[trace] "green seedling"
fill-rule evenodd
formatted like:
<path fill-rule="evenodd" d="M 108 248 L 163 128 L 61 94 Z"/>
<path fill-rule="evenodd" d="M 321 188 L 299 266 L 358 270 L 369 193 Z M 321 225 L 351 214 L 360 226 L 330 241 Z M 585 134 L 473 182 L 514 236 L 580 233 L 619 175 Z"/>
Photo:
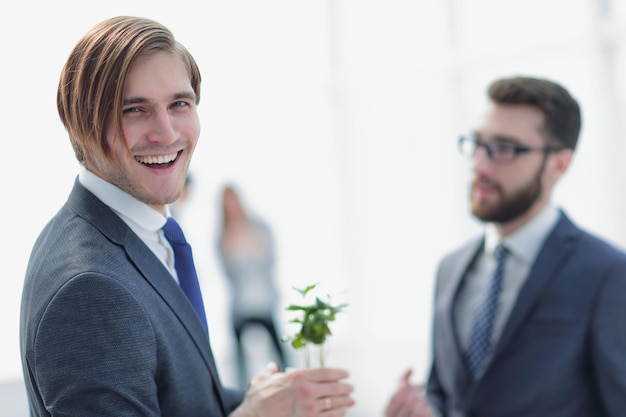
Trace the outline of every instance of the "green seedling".
<path fill-rule="evenodd" d="M 335 321 L 337 313 L 341 312 L 348 305 L 344 303 L 336 306 L 330 305 L 330 295 L 327 295 L 327 301 L 323 301 L 317 296 L 313 304 L 307 305 L 289 305 L 285 310 L 302 312 L 300 316 L 289 321 L 300 325 L 300 331 L 293 336 L 282 339 L 285 341 L 291 340 L 291 345 L 296 349 L 304 349 L 305 364 L 307 368 L 311 367 L 309 345 L 310 344 L 319 346 L 319 363 L 320 367 L 324 367 L 325 363 L 325 344 L 328 338 L 332 334 L 328 323 Z M 317 287 L 318 284 L 310 285 L 303 289 L 293 288 L 299 292 L 305 300 L 307 295 L 311 290 Z"/>

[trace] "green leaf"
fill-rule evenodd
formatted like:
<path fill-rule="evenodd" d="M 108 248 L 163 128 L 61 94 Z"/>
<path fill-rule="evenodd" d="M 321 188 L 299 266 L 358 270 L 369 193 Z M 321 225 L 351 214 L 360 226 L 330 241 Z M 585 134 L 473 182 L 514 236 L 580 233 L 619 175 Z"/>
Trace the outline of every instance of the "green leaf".
<path fill-rule="evenodd" d="M 311 285 L 307 286 L 303 289 L 299 289 L 294 287 L 293 288 L 297 291 L 304 297 L 306 297 L 307 293 L 311 290 L 315 288 L 319 283 L 318 283 Z"/>
<path fill-rule="evenodd" d="M 288 310 L 292 311 L 301 310 L 306 310 L 309 308 L 305 306 L 294 305 L 290 305 L 285 309 Z"/>

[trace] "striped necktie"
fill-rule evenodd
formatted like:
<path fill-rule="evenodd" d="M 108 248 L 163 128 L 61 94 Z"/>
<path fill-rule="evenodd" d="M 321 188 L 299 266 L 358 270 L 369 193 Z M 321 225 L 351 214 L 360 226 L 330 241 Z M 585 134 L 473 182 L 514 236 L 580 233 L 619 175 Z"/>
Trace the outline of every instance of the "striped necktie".
<path fill-rule="evenodd" d="M 489 352 L 494 321 L 497 315 L 499 300 L 499 296 L 501 292 L 503 276 L 504 266 L 508 251 L 503 245 L 498 245 L 494 251 L 497 263 L 491 282 L 486 295 L 481 304 L 479 305 L 475 316 L 469 343 L 465 355 L 466 362 L 471 379 L 473 380 L 479 377 L 483 370 L 485 358 Z"/>

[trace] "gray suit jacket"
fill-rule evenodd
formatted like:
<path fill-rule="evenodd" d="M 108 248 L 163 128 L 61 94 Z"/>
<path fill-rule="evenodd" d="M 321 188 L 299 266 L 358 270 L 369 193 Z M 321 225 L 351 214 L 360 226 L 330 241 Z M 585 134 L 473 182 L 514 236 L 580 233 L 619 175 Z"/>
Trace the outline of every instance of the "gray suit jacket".
<path fill-rule="evenodd" d="M 115 213 L 76 181 L 68 201 L 44 229 L 35 244 L 26 273 L 21 306 L 20 340 L 23 369 L 32 416 L 146 416 L 225 417 L 243 400 L 243 391 L 223 389 L 220 381 L 206 332 L 187 298 L 166 269 L 150 250 Z"/>
<path fill-rule="evenodd" d="M 433 332 L 433 363 L 428 384 L 428 396 L 438 406 L 445 417 L 624 417 L 626 409 L 626 254 L 576 227 L 563 212 L 561 218 L 543 246 L 520 293 L 492 357 L 482 378 L 474 382 L 469 381 L 453 318 L 453 304 L 466 271 L 482 248 L 484 238 L 478 237 L 443 259 L 437 277 Z"/>

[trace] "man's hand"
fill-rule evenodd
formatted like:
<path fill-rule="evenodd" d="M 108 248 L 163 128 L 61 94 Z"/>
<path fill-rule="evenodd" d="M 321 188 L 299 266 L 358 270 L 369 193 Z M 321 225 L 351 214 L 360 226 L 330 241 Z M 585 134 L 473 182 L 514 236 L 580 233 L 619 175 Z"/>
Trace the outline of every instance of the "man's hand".
<path fill-rule="evenodd" d="M 351 385 L 340 381 L 349 377 L 348 371 L 333 368 L 305 369 L 289 370 L 285 372 L 280 372 L 276 364 L 270 363 L 266 369 L 252 378 L 243 403 L 229 417 L 343 417 L 355 401 L 349 396 L 353 389 Z"/>
<path fill-rule="evenodd" d="M 409 382 L 412 372 L 410 369 L 404 373 L 399 387 L 389 402 L 385 412 L 385 417 L 433 417 L 434 415 L 425 395 L 424 394 L 424 387 L 421 385 L 413 385 Z"/>

